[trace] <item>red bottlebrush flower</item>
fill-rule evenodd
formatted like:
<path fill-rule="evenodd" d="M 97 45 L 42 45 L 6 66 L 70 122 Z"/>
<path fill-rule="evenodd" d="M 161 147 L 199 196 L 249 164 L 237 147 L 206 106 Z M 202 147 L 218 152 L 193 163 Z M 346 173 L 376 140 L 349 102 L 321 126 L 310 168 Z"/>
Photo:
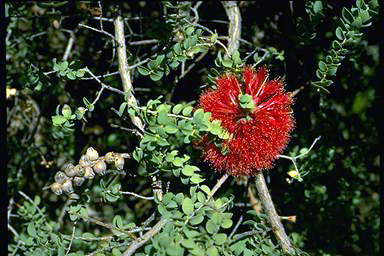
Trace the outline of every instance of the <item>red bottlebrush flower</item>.
<path fill-rule="evenodd" d="M 217 171 L 225 171 L 234 176 L 253 176 L 259 171 L 271 168 L 289 141 L 291 132 L 294 126 L 293 112 L 291 107 L 293 100 L 290 93 L 284 91 L 284 82 L 280 79 L 268 80 L 268 70 L 261 68 L 256 71 L 251 67 L 245 67 L 243 74 L 245 85 L 242 85 L 241 80 L 235 74 L 228 74 L 218 77 L 216 81 L 217 89 L 204 92 L 200 98 L 199 105 L 207 112 L 212 112 L 211 118 L 220 120 L 222 127 L 230 133 L 230 139 L 218 143 L 205 136 L 202 141 L 205 160 L 210 161 Z"/>

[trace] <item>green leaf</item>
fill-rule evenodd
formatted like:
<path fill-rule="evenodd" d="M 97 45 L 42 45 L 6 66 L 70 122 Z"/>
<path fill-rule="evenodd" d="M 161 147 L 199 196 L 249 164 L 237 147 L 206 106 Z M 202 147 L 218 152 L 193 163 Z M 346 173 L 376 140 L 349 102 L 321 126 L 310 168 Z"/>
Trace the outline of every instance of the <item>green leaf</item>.
<path fill-rule="evenodd" d="M 182 53 L 181 44 L 180 43 L 176 43 L 173 48 L 174 52 L 178 55 L 181 55 Z"/>
<path fill-rule="evenodd" d="M 233 64 L 233 61 L 231 59 L 227 58 L 225 59 L 223 59 L 222 62 L 223 66 L 229 68 L 231 68 Z"/>
<path fill-rule="evenodd" d="M 194 209 L 194 207 L 192 199 L 191 199 L 187 197 L 187 198 L 184 199 L 182 205 L 182 209 L 185 214 L 188 215 L 192 214 L 192 213 Z"/>
<path fill-rule="evenodd" d="M 86 69 L 79 69 L 80 70 L 77 70 L 76 75 L 78 78 L 79 76 L 79 78 L 84 76 L 86 72 Z"/>
<path fill-rule="evenodd" d="M 336 32 L 336 36 L 339 40 L 343 40 L 345 39 L 345 35 L 344 32 L 341 27 L 337 27 Z"/>
<path fill-rule="evenodd" d="M 356 4 L 359 9 L 363 8 L 365 4 L 363 0 L 356 0 Z"/>
<path fill-rule="evenodd" d="M 173 255 L 176 256 L 183 255 L 184 253 L 184 249 L 178 245 L 172 244 L 174 245 L 167 246 L 166 249 L 167 254 L 173 256 Z"/>
<path fill-rule="evenodd" d="M 119 228 L 123 228 L 123 223 L 122 219 L 120 215 L 115 215 L 115 217 L 114 217 L 112 222 L 113 224 L 114 225 Z"/>
<path fill-rule="evenodd" d="M 200 182 L 204 181 L 203 177 L 202 179 L 200 175 L 196 174 L 194 174 L 190 179 L 192 183 L 197 184 L 202 183 Z"/>
<path fill-rule="evenodd" d="M 64 61 L 59 64 L 60 66 L 60 70 L 66 70 L 68 67 L 68 61 Z"/>
<path fill-rule="evenodd" d="M 172 120 L 168 117 L 168 113 L 165 109 L 161 109 L 159 112 L 157 120 L 159 124 L 166 125 L 172 124 Z"/>
<path fill-rule="evenodd" d="M 163 204 L 159 204 L 157 207 L 158 210 L 161 215 L 168 219 L 172 217 L 172 215 L 166 208 Z"/>
<path fill-rule="evenodd" d="M 173 69 L 175 70 L 178 66 L 179 64 L 179 62 L 175 60 L 173 61 L 168 65 Z"/>
<path fill-rule="evenodd" d="M 219 234 L 215 234 L 213 237 L 214 241 L 215 239 L 215 244 L 220 245 L 224 244 L 227 239 L 227 235 L 224 233 L 217 233 Z"/>
<path fill-rule="evenodd" d="M 27 227 L 27 231 L 29 235 L 33 237 L 37 237 L 36 230 L 34 223 L 29 223 Z"/>
<path fill-rule="evenodd" d="M 145 76 L 149 75 L 150 71 L 148 68 L 142 66 L 138 66 L 137 69 L 140 74 L 144 76 Z"/>
<path fill-rule="evenodd" d="M 174 106 L 172 110 L 173 114 L 179 114 L 182 110 L 184 107 L 184 105 L 182 104 L 178 104 Z"/>
<path fill-rule="evenodd" d="M 242 63 L 242 61 L 240 57 L 240 54 L 238 50 L 236 50 L 232 55 L 232 59 L 235 65 L 238 65 Z"/>
<path fill-rule="evenodd" d="M 210 193 L 210 189 L 207 185 L 203 185 L 199 188 L 206 193 L 208 196 Z"/>
<path fill-rule="evenodd" d="M 117 248 L 113 248 L 112 251 L 112 255 L 115 256 L 121 256 L 122 255 L 121 251 Z"/>
<path fill-rule="evenodd" d="M 199 191 L 197 194 L 197 198 L 199 202 L 204 203 L 206 200 L 205 194 L 203 192 Z"/>
<path fill-rule="evenodd" d="M 327 70 L 326 65 L 327 64 L 323 61 L 320 61 L 319 64 L 319 69 L 322 71 L 326 71 Z"/>
<path fill-rule="evenodd" d="M 68 119 L 63 116 L 58 115 L 56 116 L 52 116 L 52 121 L 54 126 L 60 126 L 67 121 L 67 120 Z"/>
<path fill-rule="evenodd" d="M 221 224 L 221 227 L 226 228 L 230 228 L 232 226 L 233 222 L 231 219 L 224 219 Z"/>
<path fill-rule="evenodd" d="M 170 134 L 174 134 L 177 133 L 178 129 L 177 127 L 173 126 L 166 126 L 164 129 L 164 131 Z"/>
<path fill-rule="evenodd" d="M 218 249 L 216 247 L 212 246 L 208 248 L 207 251 L 207 255 L 210 256 L 218 256 L 219 254 Z"/>
<path fill-rule="evenodd" d="M 192 34 L 195 30 L 195 28 L 191 26 L 189 27 L 185 30 L 186 35 L 192 35 Z"/>
<path fill-rule="evenodd" d="M 174 176 L 179 177 L 181 172 L 181 169 L 179 168 L 175 169 L 172 169 L 172 171 L 174 175 Z"/>
<path fill-rule="evenodd" d="M 155 71 L 155 72 L 150 74 L 150 78 L 154 81 L 159 81 L 163 76 L 163 72 L 159 70 L 160 71 Z"/>
<path fill-rule="evenodd" d="M 183 193 L 179 193 L 175 196 L 174 200 L 180 205 L 181 205 L 184 199 L 184 194 Z"/>
<path fill-rule="evenodd" d="M 67 118 L 68 118 L 72 115 L 72 111 L 70 106 L 66 104 L 65 104 L 62 109 L 62 115 Z"/>
<path fill-rule="evenodd" d="M 359 12 L 359 16 L 361 19 L 363 24 L 370 20 L 371 17 L 370 16 L 368 10 L 362 10 Z"/>
<path fill-rule="evenodd" d="M 321 1 L 315 1 L 313 5 L 313 9 L 315 13 L 320 13 L 323 9 L 323 5 Z"/>
<path fill-rule="evenodd" d="M 336 50 L 338 50 L 342 48 L 341 44 L 337 41 L 335 39 L 332 43 L 332 47 Z"/>
<path fill-rule="evenodd" d="M 354 20 L 354 16 L 353 15 L 347 8 L 343 7 L 342 12 L 342 16 L 344 20 L 347 24 L 351 24 Z"/>
<path fill-rule="evenodd" d="M 182 112 L 183 115 L 185 116 L 189 116 L 191 113 L 193 109 L 193 107 L 192 106 L 188 106 L 184 108 Z"/>
<path fill-rule="evenodd" d="M 216 224 L 220 224 L 223 218 L 220 212 L 214 212 L 211 217 L 211 220 L 215 222 Z M 219 208 L 218 206 L 217 208 Z"/>
<path fill-rule="evenodd" d="M 203 109 L 199 109 L 194 112 L 193 119 L 194 123 L 198 125 L 198 126 L 202 126 L 202 125 L 204 122 L 204 111 Z"/>
<path fill-rule="evenodd" d="M 76 78 L 76 76 L 77 72 L 75 71 L 70 71 L 66 74 L 67 78 L 69 78 L 71 80 L 75 80 Z"/>
<path fill-rule="evenodd" d="M 165 58 L 165 56 L 166 55 L 162 54 L 158 56 L 157 56 L 155 60 L 155 63 L 158 67 L 158 65 L 162 65 L 161 64 Z"/>
<path fill-rule="evenodd" d="M 181 244 L 185 247 L 188 248 L 192 248 L 196 246 L 196 245 L 193 239 L 184 239 Z"/>
<path fill-rule="evenodd" d="M 206 229 L 208 233 L 212 234 L 217 232 L 219 228 L 219 227 L 214 221 L 210 220 L 209 219 L 206 223 Z"/>
<path fill-rule="evenodd" d="M 202 214 L 199 214 L 199 215 L 192 217 L 189 221 L 191 225 L 197 225 L 201 223 L 202 221 L 203 223 L 204 218 Z"/>
<path fill-rule="evenodd" d="M 128 104 L 127 102 L 124 102 L 120 105 L 119 110 L 119 116 L 121 117 L 123 114 Z"/>
<path fill-rule="evenodd" d="M 193 172 L 199 170 L 199 168 L 195 166 L 187 165 L 185 165 L 182 170 L 182 173 L 187 176 L 191 176 L 195 173 Z"/>
<path fill-rule="evenodd" d="M 351 25 L 356 28 L 360 28 L 361 27 L 363 22 L 361 17 L 359 16 L 357 17 L 356 17 L 354 21 Z"/>
<path fill-rule="evenodd" d="M 198 236 L 202 234 L 201 233 L 197 231 L 193 230 L 184 229 L 184 231 L 185 235 L 189 238 L 193 238 Z"/>
<path fill-rule="evenodd" d="M 323 79 L 325 72 L 320 70 L 319 68 L 316 72 L 316 76 L 320 79 Z"/>

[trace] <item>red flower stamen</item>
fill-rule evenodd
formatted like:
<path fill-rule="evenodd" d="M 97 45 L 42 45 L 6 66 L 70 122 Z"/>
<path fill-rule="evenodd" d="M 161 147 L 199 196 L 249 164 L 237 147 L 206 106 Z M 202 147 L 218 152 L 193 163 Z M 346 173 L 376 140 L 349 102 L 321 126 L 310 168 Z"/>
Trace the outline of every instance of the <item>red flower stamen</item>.
<path fill-rule="evenodd" d="M 293 112 L 291 107 L 293 100 L 290 94 L 284 91 L 284 82 L 280 79 L 270 81 L 268 72 L 264 67 L 256 71 L 251 67 L 246 67 L 243 73 L 245 84 L 245 90 L 242 90 L 242 84 L 235 74 L 228 74 L 218 77 L 216 81 L 217 89 L 204 92 L 200 98 L 199 105 L 207 112 L 212 112 L 211 118 L 220 120 L 222 127 L 231 134 L 230 139 L 224 141 L 219 145 L 210 140 L 207 135 L 202 139 L 205 160 L 209 161 L 217 171 L 224 171 L 236 176 L 244 175 L 249 176 L 255 175 L 258 171 L 272 168 L 274 162 L 279 156 L 289 141 L 291 132 L 294 126 Z"/>

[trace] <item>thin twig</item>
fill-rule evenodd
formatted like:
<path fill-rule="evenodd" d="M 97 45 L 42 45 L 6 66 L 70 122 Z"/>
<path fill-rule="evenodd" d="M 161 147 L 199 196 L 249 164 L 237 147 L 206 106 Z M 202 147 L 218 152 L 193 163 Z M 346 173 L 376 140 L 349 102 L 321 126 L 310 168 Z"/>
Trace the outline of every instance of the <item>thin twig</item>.
<path fill-rule="evenodd" d="M 15 229 L 9 224 L 8 225 L 8 230 L 10 230 L 14 235 L 17 240 L 19 237 L 19 235 Z"/>
<path fill-rule="evenodd" d="M 70 198 L 69 198 L 65 203 L 62 209 L 58 219 L 58 223 L 60 224 L 60 228 L 63 224 L 63 220 L 66 212 L 66 208 L 73 202 L 76 200 L 74 200 Z"/>
<path fill-rule="evenodd" d="M 161 218 L 157 224 L 150 230 L 144 234 L 144 235 L 139 238 L 131 243 L 127 250 L 123 253 L 123 256 L 129 256 L 134 254 L 136 250 L 140 248 L 142 246 L 155 235 L 164 227 L 167 222 L 167 219 L 163 218 Z"/>
<path fill-rule="evenodd" d="M 235 241 L 240 240 L 245 237 L 250 236 L 252 236 L 256 234 L 265 233 L 269 232 L 270 230 L 266 229 L 268 230 L 253 230 L 249 231 L 239 234 L 235 235 L 233 240 Z"/>
<path fill-rule="evenodd" d="M 205 199 L 205 203 L 200 205 L 200 207 L 193 212 L 189 217 L 189 219 L 187 219 L 187 223 L 190 218 L 191 218 L 205 205 L 211 200 L 213 196 L 217 191 L 223 184 L 227 179 L 229 176 L 230 175 L 226 173 L 218 180 L 214 187 L 209 193 L 206 200 Z"/>
<path fill-rule="evenodd" d="M 129 236 L 134 239 L 137 237 L 133 235 L 131 231 L 129 231 L 123 230 L 111 224 L 108 224 L 98 220 L 89 216 L 84 216 L 80 214 L 75 212 L 72 212 L 69 214 L 74 215 L 78 217 L 83 218 L 87 221 L 98 225 L 108 229 L 110 230 L 114 230 L 120 232 Z"/>
<path fill-rule="evenodd" d="M 96 77 L 100 79 L 100 78 L 107 77 L 115 75 L 118 75 L 119 73 L 117 70 L 116 72 L 108 73 L 104 75 L 105 74 L 97 76 Z M 96 78 L 93 77 L 82 77 L 81 80 L 92 80 Z"/>
<path fill-rule="evenodd" d="M 65 255 L 68 255 L 70 251 L 72 244 L 72 243 L 74 239 L 75 235 L 76 223 L 78 222 L 74 222 L 73 229 L 72 228 L 72 233 L 71 237 L 70 242 Z"/>
<path fill-rule="evenodd" d="M 305 152 L 297 156 L 293 156 L 279 155 L 280 158 L 283 158 L 291 160 L 294 165 L 298 177 L 300 181 L 301 177 L 299 170 L 297 166 L 296 159 L 300 158 L 309 153 L 312 149 L 316 143 L 317 141 L 321 139 L 321 135 L 314 140 L 309 149 Z"/>
<path fill-rule="evenodd" d="M 114 92 L 118 93 L 122 95 L 125 95 L 125 93 L 120 90 L 107 85 L 101 81 L 98 77 L 91 72 L 87 66 L 85 69 L 85 71 L 88 73 L 101 85 L 102 85 L 102 88 L 98 92 L 96 98 L 92 103 L 93 104 L 95 104 L 99 99 L 104 89 L 107 89 Z"/>
<path fill-rule="evenodd" d="M 63 56 L 63 60 L 67 60 L 71 51 L 75 40 L 75 36 L 73 32 L 71 31 L 69 40 L 68 41 L 65 52 Z"/>
<path fill-rule="evenodd" d="M 159 42 L 159 40 L 155 39 L 146 39 L 148 40 L 144 40 L 129 42 L 126 43 L 131 46 L 135 45 L 139 45 L 154 44 Z"/>
<path fill-rule="evenodd" d="M 230 234 L 228 238 L 229 241 L 231 238 L 237 230 L 241 223 L 243 219 L 243 215 L 241 215 L 237 223 Z"/>
<path fill-rule="evenodd" d="M 280 221 L 280 218 L 277 213 L 267 187 L 262 171 L 259 171 L 256 175 L 256 185 L 261 203 L 266 214 L 268 220 L 271 226 L 276 238 L 278 241 L 283 251 L 291 255 L 295 254 L 295 250 L 292 245 L 288 237 L 285 232 L 284 228 Z"/>
<path fill-rule="evenodd" d="M 126 195 L 124 194 L 129 195 L 130 195 L 143 199 L 148 200 L 152 200 L 155 198 L 153 197 L 148 197 L 142 196 L 138 194 L 132 192 L 128 192 L 120 191 L 120 193 Z"/>
<path fill-rule="evenodd" d="M 79 26 L 82 27 L 98 32 L 109 36 L 110 37 L 114 40 L 115 40 L 115 37 L 111 34 L 103 30 L 100 30 L 89 26 L 81 23 L 79 23 Z"/>
<path fill-rule="evenodd" d="M 140 137 L 141 139 L 143 136 L 143 134 L 139 133 L 141 132 L 136 129 L 132 129 L 120 126 L 120 125 L 115 124 L 111 124 L 111 127 L 114 128 L 118 128 L 122 130 L 130 132 Z M 118 111 L 117 112 L 118 114 Z"/>

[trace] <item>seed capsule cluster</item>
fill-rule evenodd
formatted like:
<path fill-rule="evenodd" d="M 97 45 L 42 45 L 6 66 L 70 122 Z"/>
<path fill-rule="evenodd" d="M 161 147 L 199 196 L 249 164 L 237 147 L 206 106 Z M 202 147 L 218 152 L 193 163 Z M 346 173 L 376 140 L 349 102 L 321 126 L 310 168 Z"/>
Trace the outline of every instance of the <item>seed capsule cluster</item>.
<path fill-rule="evenodd" d="M 86 179 L 93 179 L 96 174 L 103 175 L 106 173 L 107 168 L 107 164 L 113 165 L 118 171 L 123 170 L 125 158 L 130 158 L 130 155 L 126 153 L 121 153 L 109 152 L 104 156 L 99 156 L 99 154 L 93 147 L 89 147 L 84 155 L 82 155 L 77 165 L 70 163 L 65 164 L 60 171 L 56 173 L 54 178 L 55 182 L 49 186 L 55 194 L 59 195 L 63 193 L 70 194 L 74 192 L 73 186 L 81 186 Z"/>

